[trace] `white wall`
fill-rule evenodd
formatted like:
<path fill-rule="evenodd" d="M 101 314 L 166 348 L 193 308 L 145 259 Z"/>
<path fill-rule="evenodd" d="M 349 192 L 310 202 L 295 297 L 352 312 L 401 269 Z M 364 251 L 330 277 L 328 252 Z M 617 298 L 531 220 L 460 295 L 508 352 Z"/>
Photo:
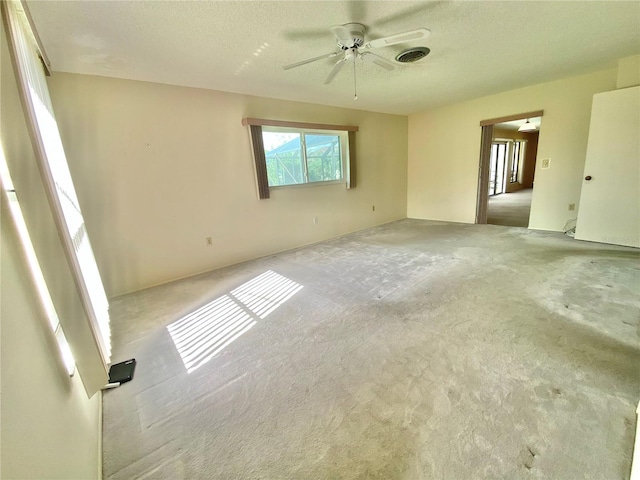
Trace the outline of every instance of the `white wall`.
<path fill-rule="evenodd" d="M 100 454 L 101 396 L 100 392 L 88 400 L 78 372 L 72 379 L 67 375 L 58 355 L 56 343 L 46 318 L 39 307 L 38 298 L 17 238 L 3 194 L 1 221 L 0 280 L 0 307 L 1 329 L 0 347 L 1 369 L 1 426 L 0 443 L 1 478 L 12 479 L 32 478 L 43 479 L 80 479 L 101 478 Z"/>
<path fill-rule="evenodd" d="M 551 169 L 541 169 L 541 161 L 537 162 L 529 228 L 560 231 L 568 219 L 575 218 L 575 212 L 568 211 L 568 205 L 579 201 L 588 134 L 592 96 L 596 93 L 614 89 L 616 82 L 616 70 L 612 69 L 590 74 L 532 86 L 460 103 L 409 116 L 408 181 L 408 196 L 407 213 L 409 217 L 471 223 L 475 221 L 476 198 L 481 130 L 479 124 L 480 120 L 544 109 L 540 131 L 537 158 L 551 158 Z"/>
<path fill-rule="evenodd" d="M 406 217 L 407 117 L 268 99 L 206 90 L 92 76 L 56 73 L 49 79 L 53 103 L 88 230 L 107 292 L 111 296 L 131 291 Z M 317 123 L 357 125 L 357 188 L 347 191 L 344 185 L 333 185 L 272 189 L 270 200 L 258 200 L 247 128 L 240 125 L 243 116 Z M 204 239 L 212 235 L 215 246 L 207 247 Z M 317 226 L 311 221 L 318 216 Z"/>

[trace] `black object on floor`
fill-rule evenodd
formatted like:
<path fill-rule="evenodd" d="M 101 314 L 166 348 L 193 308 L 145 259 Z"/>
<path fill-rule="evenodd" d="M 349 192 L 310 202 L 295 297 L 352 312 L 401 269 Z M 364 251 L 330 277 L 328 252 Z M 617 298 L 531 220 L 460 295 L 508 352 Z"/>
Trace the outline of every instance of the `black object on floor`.
<path fill-rule="evenodd" d="M 109 384 L 118 383 L 122 384 L 132 380 L 136 364 L 136 359 L 131 359 L 126 361 L 111 365 L 109 372 Z"/>

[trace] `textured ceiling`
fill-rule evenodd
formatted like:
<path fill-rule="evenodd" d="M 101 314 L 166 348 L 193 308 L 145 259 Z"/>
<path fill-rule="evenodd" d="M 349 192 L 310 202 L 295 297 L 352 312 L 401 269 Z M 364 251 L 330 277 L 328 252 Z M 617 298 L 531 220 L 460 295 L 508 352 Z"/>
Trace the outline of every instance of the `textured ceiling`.
<path fill-rule="evenodd" d="M 640 53 L 640 2 L 597 1 L 426 1 L 422 2 L 376 1 L 343 2 L 339 1 L 63 1 L 50 0 L 27 2 L 54 71 L 92 74 L 204 88 L 398 114 L 418 112 L 431 107 L 614 66 L 618 58 Z M 367 40 L 423 27 L 431 30 L 430 39 L 375 50 L 390 60 L 403 49 L 421 45 L 431 48 L 430 56 L 414 64 L 400 65 L 392 72 L 364 62 L 357 63 L 358 101 L 353 100 L 353 68 L 344 68 L 330 85 L 322 84 L 336 59 L 327 59 L 286 71 L 281 66 L 334 51 L 336 43 L 328 27 L 357 21 L 368 26 Z"/>

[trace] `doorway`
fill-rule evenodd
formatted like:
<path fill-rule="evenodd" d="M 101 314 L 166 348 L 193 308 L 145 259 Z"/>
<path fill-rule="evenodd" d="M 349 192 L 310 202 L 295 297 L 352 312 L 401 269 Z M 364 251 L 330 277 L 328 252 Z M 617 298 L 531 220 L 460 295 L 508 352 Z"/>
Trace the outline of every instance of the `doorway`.
<path fill-rule="evenodd" d="M 533 190 L 539 131 L 541 123 L 542 111 L 538 111 L 480 122 L 483 128 L 478 189 L 478 198 L 476 222 L 507 226 L 528 227 Z"/>

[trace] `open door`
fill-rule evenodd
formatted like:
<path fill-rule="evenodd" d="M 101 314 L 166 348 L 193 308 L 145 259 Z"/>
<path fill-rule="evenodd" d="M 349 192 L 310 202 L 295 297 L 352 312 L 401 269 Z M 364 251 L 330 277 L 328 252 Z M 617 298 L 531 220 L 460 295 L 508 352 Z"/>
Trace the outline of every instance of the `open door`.
<path fill-rule="evenodd" d="M 583 183 L 575 235 L 576 239 L 612 244 L 640 247 L 640 86 L 594 95 Z"/>

